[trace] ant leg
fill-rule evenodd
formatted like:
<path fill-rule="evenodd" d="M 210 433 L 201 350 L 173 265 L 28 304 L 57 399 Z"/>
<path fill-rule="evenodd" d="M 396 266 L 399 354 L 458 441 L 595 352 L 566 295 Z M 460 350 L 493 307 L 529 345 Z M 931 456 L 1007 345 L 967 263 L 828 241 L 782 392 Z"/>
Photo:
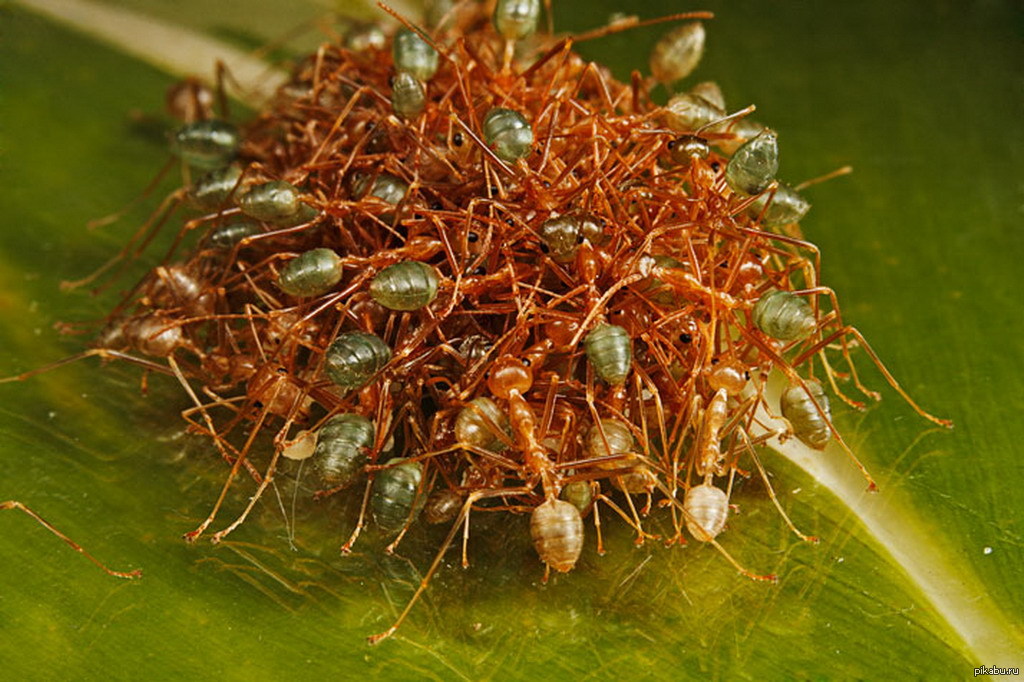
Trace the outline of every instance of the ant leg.
<path fill-rule="evenodd" d="M 179 367 L 173 356 L 168 356 L 168 362 L 174 375 L 194 403 L 195 407 L 182 412 L 183 418 L 189 423 L 195 425 L 198 431 L 201 427 L 189 418 L 192 410 L 198 410 L 206 423 L 206 430 L 224 459 L 230 465 L 234 465 L 237 459 L 228 452 L 228 447 L 213 423 L 212 419 L 209 415 L 207 409 L 208 405 L 204 405 L 198 398 Z M 245 466 L 254 479 L 259 481 L 259 476 L 252 464 L 246 461 Z M 221 404 L 225 404 L 222 400 Z"/>
<path fill-rule="evenodd" d="M 769 358 L 793 383 L 799 384 L 811 399 L 818 413 L 825 421 L 831 434 L 868 482 L 868 490 L 875 493 L 878 489 L 877 485 L 870 473 L 853 452 L 827 415 L 810 391 L 804 379 L 798 375 L 791 365 L 777 353 L 760 339 L 741 326 L 737 328 L 744 338 L 750 342 Z M 765 401 L 760 401 L 764 407 Z"/>
<path fill-rule="evenodd" d="M 0 502 L 0 511 L 7 510 L 20 510 L 32 518 L 76 551 L 83 555 L 89 560 L 109 575 L 120 578 L 129 579 L 136 579 L 142 577 L 142 569 L 137 569 L 127 572 L 114 571 L 87 552 L 84 548 L 77 544 L 30 508 L 16 500 Z"/>
<path fill-rule="evenodd" d="M 356 525 L 348 540 L 341 546 L 340 550 L 341 554 L 350 554 L 352 551 L 352 547 L 358 538 L 365 524 L 366 512 L 370 498 L 374 475 L 371 470 L 365 488 L 364 495 L 361 503 L 360 510 Z"/>
<path fill-rule="evenodd" d="M 606 36 L 629 30 L 667 22 L 672 22 L 693 19 L 713 19 L 715 14 L 705 11 L 694 11 L 669 15 L 651 19 L 641 20 L 635 16 L 629 16 L 602 27 L 578 34 L 572 37 L 573 44 Z"/>
<path fill-rule="evenodd" d="M 917 404 L 902 387 L 886 367 L 867 341 L 855 327 L 845 326 L 803 353 L 798 360 L 805 359 L 809 353 L 816 353 L 828 344 L 847 335 L 852 335 L 858 342 L 885 378 L 887 382 L 920 416 L 943 427 L 952 428 L 953 422 L 948 419 L 939 418 L 926 411 Z M 794 361 L 795 365 L 800 363 Z"/>
<path fill-rule="evenodd" d="M 633 511 L 634 516 L 632 517 L 613 501 L 603 494 L 599 494 L 595 497 L 594 508 L 596 513 L 598 506 L 597 502 L 602 501 L 610 507 L 614 511 L 629 525 L 637 532 L 638 536 L 634 544 L 642 545 L 645 539 L 656 540 L 661 539 L 656 535 L 650 534 L 643 530 L 639 522 L 635 515 L 635 508 Z M 626 494 L 627 500 L 631 497 Z"/>
<path fill-rule="evenodd" d="M 405 522 L 398 535 L 389 545 L 385 547 L 385 552 L 390 555 L 395 553 L 397 547 L 409 529 L 415 517 L 419 510 L 419 500 L 420 496 L 424 495 L 424 482 L 428 479 L 424 475 L 421 479 L 420 484 L 417 490 Z"/>
<path fill-rule="evenodd" d="M 737 562 L 725 548 L 714 538 L 711 538 L 707 541 L 714 546 L 738 572 L 751 579 L 757 581 L 777 583 L 779 577 L 775 574 L 757 574 L 747 569 Z"/>
<path fill-rule="evenodd" d="M 659 536 L 642 531 L 642 524 L 640 516 L 635 506 L 630 493 L 623 491 L 628 506 L 632 515 L 634 522 L 630 524 L 638 533 L 635 543 L 638 547 L 644 544 L 645 539 L 658 540 Z M 648 494 L 648 499 L 650 502 L 650 497 Z M 645 511 L 644 516 L 647 516 Z M 647 510 L 649 513 L 649 506 Z"/>
<path fill-rule="evenodd" d="M 751 571 L 742 566 L 715 538 L 705 533 L 702 537 L 696 537 L 698 541 L 711 544 L 723 555 L 736 570 L 745 576 L 753 580 L 776 583 L 779 580 L 776 574 L 758 574 Z M 678 507 L 686 518 L 690 520 L 694 520 L 691 514 L 685 508 L 683 503 L 669 496 L 668 498 L 671 504 Z M 660 481 L 656 483 L 660 489 L 667 495 L 669 491 L 665 487 Z M 696 524 L 699 529 L 700 524 Z"/>
<path fill-rule="evenodd" d="M 226 92 L 226 83 L 229 79 L 233 86 L 237 87 L 240 91 L 244 90 L 236 80 L 226 65 L 221 59 L 217 59 L 215 63 L 215 74 L 217 98 L 217 103 L 220 116 L 225 119 L 229 119 L 229 104 Z"/>
<path fill-rule="evenodd" d="M 865 387 L 860 380 L 856 368 L 851 359 L 849 350 L 850 344 L 845 334 L 838 338 L 843 357 L 850 370 L 850 374 L 856 386 L 861 393 L 876 401 L 881 400 L 881 394 Z M 832 312 L 830 316 L 834 317 L 840 328 L 844 327 L 838 302 L 835 292 L 828 287 L 816 286 L 803 292 L 815 295 L 814 307 L 817 311 L 817 305 L 816 296 L 822 294 L 828 296 L 832 307 Z M 831 370 L 824 356 L 824 351 L 830 342 L 817 343 L 826 371 Z M 811 356 L 805 351 L 800 357 L 805 359 Z M 837 392 L 845 402 L 849 402 L 842 394 Z M 827 317 L 824 322 L 826 324 L 831 320 Z M 830 337 L 833 341 L 836 337 Z"/>
<path fill-rule="evenodd" d="M 139 195 L 130 201 L 120 209 L 112 213 L 100 218 L 90 220 L 86 224 L 87 230 L 93 230 L 117 222 L 135 206 L 148 197 L 159 185 L 168 171 L 177 164 L 177 159 L 171 158 L 164 165 Z"/>
<path fill-rule="evenodd" d="M 173 373 L 158 363 L 123 352 L 104 348 L 94 348 L 74 354 L 43 366 L 25 372 L 21 374 L 8 377 L 0 378 L 0 384 L 26 380 L 32 377 L 75 362 L 91 357 L 99 357 L 104 360 L 119 359 L 139 366 L 145 369 L 169 375 Z"/>
<path fill-rule="evenodd" d="M 753 446 L 749 437 L 744 430 L 740 430 L 740 434 L 744 441 L 744 445 L 750 454 L 769 493 L 769 497 L 791 531 L 804 541 L 813 544 L 818 544 L 819 537 L 806 535 L 799 530 L 791 520 L 788 515 L 782 507 L 770 482 L 766 472 Z"/>
<path fill-rule="evenodd" d="M 599 510 L 599 504 L 597 504 L 598 499 L 603 497 L 600 493 L 595 497 L 593 507 L 594 521 L 597 538 L 597 552 L 599 556 L 604 556 L 606 552 L 603 543 Z"/>
<path fill-rule="evenodd" d="M 845 403 L 854 409 L 861 411 L 866 409 L 865 403 L 849 398 L 840 388 L 835 379 L 844 377 L 844 373 L 841 373 L 834 369 L 829 362 L 823 349 L 817 354 L 824 368 L 825 374 L 830 386 L 835 394 Z M 880 394 L 871 391 L 871 397 L 877 400 L 881 398 Z"/>
<path fill-rule="evenodd" d="M 228 491 L 242 465 L 245 461 L 249 451 L 265 420 L 269 410 L 265 407 L 260 413 L 259 417 L 254 424 L 247 440 L 235 461 L 222 488 L 221 492 L 213 508 L 207 518 L 194 530 L 184 534 L 183 538 L 189 542 L 194 542 L 212 523 L 224 501 Z M 281 388 L 279 383 L 274 395 L 267 404 L 272 404 Z"/>
<path fill-rule="evenodd" d="M 427 588 L 430 581 L 440 566 L 444 556 L 453 541 L 461 526 L 465 523 L 473 505 L 476 501 L 483 498 L 510 494 L 529 493 L 530 489 L 511 489 L 507 490 L 477 491 L 470 493 L 459 514 L 417 589 L 393 624 L 385 631 L 368 637 L 368 643 L 373 645 L 393 635 L 402 624 L 414 606 Z"/>
<path fill-rule="evenodd" d="M 151 241 L 185 198 L 187 192 L 183 189 L 179 189 L 167 196 L 158 208 L 136 232 L 121 250 L 92 273 L 81 279 L 61 282 L 61 289 L 66 291 L 71 290 L 90 284 L 106 272 L 120 263 L 127 263 L 130 258 L 137 258 L 140 254 Z"/>
<path fill-rule="evenodd" d="M 219 543 L 223 538 L 234 530 L 243 523 L 266 489 L 273 480 L 277 462 L 281 453 L 281 448 L 275 448 L 275 452 L 261 482 L 256 491 L 251 497 L 246 507 L 242 513 L 234 522 L 224 529 L 214 534 L 211 538 L 211 542 L 215 544 Z"/>
<path fill-rule="evenodd" d="M 803 181 L 793 188 L 799 192 L 813 185 L 828 181 L 832 179 L 850 174 L 853 172 L 852 166 L 846 165 L 823 175 Z"/>
<path fill-rule="evenodd" d="M 880 393 L 866 387 L 861 381 L 857 370 L 852 360 L 850 353 L 851 344 L 844 334 L 839 340 L 839 347 L 846 364 L 850 371 L 849 375 L 858 390 L 864 395 L 876 401 L 880 401 L 882 397 Z M 827 360 L 825 351 L 830 345 L 826 343 L 820 347 L 818 354 L 827 372 L 834 372 Z M 837 308 L 834 308 L 834 315 L 837 322 L 842 326 L 842 321 Z M 837 305 L 834 293 L 829 290 L 834 306 Z M 838 391 L 836 392 L 847 403 L 852 402 Z M 835 386 L 834 382 L 829 381 Z"/>
<path fill-rule="evenodd" d="M 468 541 L 470 524 L 469 521 L 469 514 L 467 514 L 465 519 L 463 532 L 462 555 L 462 566 L 464 569 L 469 567 L 468 554 Z"/>

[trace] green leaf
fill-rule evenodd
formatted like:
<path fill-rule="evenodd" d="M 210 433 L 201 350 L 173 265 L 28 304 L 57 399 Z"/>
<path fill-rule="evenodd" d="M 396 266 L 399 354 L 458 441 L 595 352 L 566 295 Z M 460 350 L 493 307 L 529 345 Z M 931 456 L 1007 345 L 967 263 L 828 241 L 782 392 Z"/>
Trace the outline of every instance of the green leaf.
<path fill-rule="evenodd" d="M 370 532 L 350 558 L 337 555 L 357 501 L 291 502 L 293 470 L 281 472 L 278 489 L 296 534 L 294 551 L 275 495 L 265 497 L 250 520 L 220 545 L 186 545 L 178 536 L 196 526 L 215 500 L 227 468 L 204 443 L 182 436 L 176 413 L 189 405 L 174 383 L 153 375 L 143 394 L 137 368 L 84 361 L 20 383 L 0 385 L 0 500 L 23 500 L 113 569 L 143 568 L 143 579 L 129 582 L 105 576 L 21 513 L 0 513 L 0 656 L 10 677 L 136 678 L 143 669 L 171 677 L 282 678 L 319 676 L 458 679 L 715 675 L 756 678 L 964 677 L 979 665 L 1021 665 L 1024 473 L 1017 454 L 1024 435 L 1024 320 L 1021 316 L 1022 207 L 1022 14 L 1011 4 L 902 6 L 874 0 L 857 3 L 773 6 L 752 2 L 711 2 L 707 55 L 696 76 L 719 81 L 733 109 L 756 102 L 758 118 L 779 130 L 783 177 L 793 183 L 850 163 L 856 173 L 807 190 L 814 207 L 802 228 L 823 251 L 823 280 L 837 290 L 846 321 L 860 328 L 903 385 L 925 408 L 956 421 L 954 432 L 931 428 L 890 390 L 867 414 L 840 412 L 837 424 L 883 489 L 872 499 L 849 499 L 861 484 L 840 451 L 815 455 L 846 479 L 827 488 L 782 456 L 763 456 L 784 505 L 800 528 L 823 539 L 813 547 L 791 535 L 755 478 L 733 496 L 740 510 L 720 540 L 744 565 L 781 576 L 776 587 L 745 580 L 710 547 L 633 547 L 628 527 L 606 522 L 608 556 L 597 557 L 591 541 L 577 570 L 544 586 L 524 521 L 473 517 L 469 571 L 459 569 L 455 551 L 397 638 L 370 649 L 363 638 L 386 627 L 404 604 L 446 530 L 417 528 L 391 559 Z M 130 113 L 159 118 L 164 89 L 175 78 L 16 6 L 6 5 L 0 58 L 5 114 L 0 138 L 5 226 L 0 233 L 0 375 L 20 372 L 81 350 L 88 336 L 59 337 L 54 322 L 101 319 L 119 293 L 60 292 L 59 282 L 84 276 L 116 251 L 174 184 L 170 180 L 115 225 L 87 231 L 84 224 L 133 200 L 168 157 L 158 127 Z M 270 38 L 302 17 L 268 18 L 269 1 L 248 12 L 205 14 L 200 3 L 139 2 L 130 5 L 243 47 Z M 1003 630 L 986 649 L 963 641 L 965 626 L 940 610 L 923 585 L 927 572 L 952 578 L 952 597 L 976 601 L 982 620 Z M 631 68 L 646 69 L 646 53 L 663 28 L 628 32 L 579 46 L 626 77 Z M 556 2 L 556 15 L 565 30 L 590 29 L 619 2 Z M 241 478 L 218 524 L 239 514 L 254 486 Z M 669 2 L 650 2 L 645 17 L 679 10 Z M 885 381 L 864 361 L 858 365 L 874 388 Z"/>

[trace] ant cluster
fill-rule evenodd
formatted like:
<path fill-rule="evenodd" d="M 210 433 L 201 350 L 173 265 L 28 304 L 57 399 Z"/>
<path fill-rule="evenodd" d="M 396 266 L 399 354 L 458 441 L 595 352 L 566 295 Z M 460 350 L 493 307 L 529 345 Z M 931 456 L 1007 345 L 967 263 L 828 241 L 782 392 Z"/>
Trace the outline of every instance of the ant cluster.
<path fill-rule="evenodd" d="M 767 438 L 761 413 L 780 411 L 794 437 L 816 450 L 841 437 L 833 425 L 822 379 L 846 404 L 863 406 L 840 391 L 836 378 L 849 378 L 867 396 L 849 356 L 852 347 L 864 348 L 894 388 L 924 417 L 942 423 L 913 404 L 854 328 L 844 325 L 833 293 L 819 282 L 819 253 L 794 226 L 810 208 L 799 191 L 777 180 L 777 134 L 747 117 L 752 107 L 729 116 L 717 85 L 702 83 L 657 106 L 649 94 L 659 81 L 668 87 L 690 74 L 704 50 L 703 12 L 665 18 L 685 22 L 656 45 L 650 61 L 654 78 L 623 83 L 571 50 L 574 42 L 644 23 L 629 19 L 575 38 L 538 38 L 539 0 L 499 0 L 495 5 L 436 3 L 425 31 L 406 21 L 390 35 L 374 25 L 359 27 L 302 60 L 266 110 L 242 130 L 213 116 L 210 92 L 192 80 L 173 91 L 171 101 L 187 122 L 172 137 L 187 183 L 120 257 L 141 251 L 166 215 L 183 203 L 201 212 L 184 224 L 170 256 L 150 272 L 115 310 L 91 355 L 125 359 L 177 377 L 195 405 L 184 413 L 191 429 L 209 437 L 230 468 L 220 499 L 189 540 L 206 532 L 243 469 L 257 488 L 239 518 L 212 536 L 218 541 L 242 523 L 274 477 L 279 458 L 312 459 L 323 497 L 365 482 L 359 521 L 343 552 L 352 547 L 367 516 L 393 538 L 391 552 L 418 517 L 453 527 L 412 601 L 383 638 L 399 626 L 474 508 L 530 514 L 531 537 L 547 570 L 572 570 L 584 546 L 584 515 L 593 514 L 600 546 L 599 506 L 622 518 L 643 542 L 653 499 L 669 509 L 674 535 L 714 544 L 743 575 L 773 581 L 743 568 L 718 546 L 740 457 L 749 456 L 768 483 L 754 447 Z M 790 381 L 779 405 L 768 405 L 763 386 L 773 370 Z M 255 443 L 259 433 L 272 433 L 273 455 L 258 469 Z M 829 354 L 841 356 L 845 373 L 830 366 Z M 198 243 L 184 255 L 183 241 L 198 233 Z"/>

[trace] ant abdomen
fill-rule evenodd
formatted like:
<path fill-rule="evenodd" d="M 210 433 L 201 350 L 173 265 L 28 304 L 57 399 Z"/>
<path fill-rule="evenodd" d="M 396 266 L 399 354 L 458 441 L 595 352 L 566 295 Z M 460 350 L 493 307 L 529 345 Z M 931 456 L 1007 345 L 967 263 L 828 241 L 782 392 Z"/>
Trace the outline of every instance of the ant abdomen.
<path fill-rule="evenodd" d="M 598 244 L 604 241 L 603 229 L 599 221 L 593 216 L 586 214 L 570 213 L 547 219 L 539 228 L 540 236 L 549 253 L 554 259 L 562 261 L 567 260 L 573 257 L 580 243 L 585 239 L 592 244 Z"/>
<path fill-rule="evenodd" d="M 595 483 L 591 481 L 578 480 L 567 483 L 563 488 L 559 497 L 575 506 L 581 515 L 585 515 L 591 508 L 594 502 L 595 496 Z"/>
<path fill-rule="evenodd" d="M 600 324 L 588 333 L 585 339 L 585 347 L 587 357 L 599 378 L 612 385 L 623 384 L 630 370 L 632 363 L 632 341 L 627 331 L 621 326 L 609 324 Z"/>
<path fill-rule="evenodd" d="M 188 192 L 188 198 L 192 205 L 200 210 L 213 211 L 225 207 L 229 199 L 238 186 L 242 175 L 242 169 L 237 165 L 233 164 L 226 166 L 215 168 L 195 181 Z"/>
<path fill-rule="evenodd" d="M 443 488 L 432 493 L 427 499 L 423 511 L 424 519 L 431 524 L 438 524 L 450 522 L 457 516 L 464 503 L 464 496 L 449 488 Z"/>
<path fill-rule="evenodd" d="M 780 405 L 783 416 L 790 422 L 795 436 L 806 445 L 814 449 L 823 450 L 831 438 L 831 414 L 829 400 L 820 382 L 814 379 L 804 379 L 804 385 L 793 384 L 782 394 Z"/>
<path fill-rule="evenodd" d="M 327 350 L 324 360 L 324 371 L 333 382 L 343 389 L 353 389 L 362 387 L 381 369 L 387 364 L 391 357 L 391 350 L 377 335 L 361 332 L 347 332 L 339 335 Z"/>
<path fill-rule="evenodd" d="M 400 70 L 393 78 L 391 84 L 392 89 L 391 102 L 395 114 L 404 119 L 412 119 L 421 114 L 426 105 L 426 93 L 423 85 L 414 75 Z"/>
<path fill-rule="evenodd" d="M 703 24 L 699 22 L 691 22 L 677 27 L 664 36 L 653 48 L 650 58 L 651 71 L 654 78 L 668 87 L 689 75 L 696 67 L 703 56 L 705 40 L 705 32 Z"/>
<path fill-rule="evenodd" d="M 498 0 L 493 16 L 493 23 L 499 34 L 508 40 L 520 40 L 533 34 L 536 30 L 540 15 L 540 0 Z"/>
<path fill-rule="evenodd" d="M 278 276 L 278 286 L 287 294 L 298 297 L 309 297 L 321 295 L 329 291 L 340 282 L 343 272 L 342 260 L 332 249 L 318 248 L 304 252 L 283 266 Z"/>
<path fill-rule="evenodd" d="M 568 572 L 574 567 L 582 551 L 584 536 L 583 522 L 579 511 L 576 506 L 566 501 L 552 498 L 545 501 L 532 511 L 530 527 L 535 548 L 542 561 L 551 568 L 560 572 Z"/>
<path fill-rule="evenodd" d="M 276 180 L 260 184 L 251 185 L 236 197 L 239 209 L 250 217 L 284 227 L 307 222 L 317 215 L 315 209 L 301 201 L 302 192 L 292 184 L 281 180 Z"/>
<path fill-rule="evenodd" d="M 774 191 L 765 192 L 760 196 L 748 207 L 747 214 L 753 218 L 760 218 L 762 224 L 767 227 L 779 227 L 798 222 L 803 219 L 811 207 L 810 203 L 794 189 L 787 184 L 780 182 Z"/>
<path fill-rule="evenodd" d="M 370 295 L 383 307 L 398 311 L 412 311 L 426 307 L 436 298 L 438 291 L 439 279 L 436 269 L 428 264 L 417 261 L 404 261 L 385 268 L 375 276 L 370 285 Z"/>
<path fill-rule="evenodd" d="M 176 131 L 172 139 L 172 149 L 188 165 L 202 169 L 215 169 L 229 164 L 237 155 L 240 144 L 240 133 L 234 125 L 217 119 L 210 119 L 187 123 Z"/>
<path fill-rule="evenodd" d="M 654 475 L 647 466 L 639 462 L 635 454 L 635 442 L 632 434 L 628 427 L 620 421 L 611 419 L 603 419 L 588 430 L 584 442 L 584 449 L 589 458 L 610 458 L 597 464 L 599 469 L 609 470 L 634 469 L 613 476 L 612 481 L 615 486 L 624 492 L 634 494 L 649 492 L 654 486 Z"/>
<path fill-rule="evenodd" d="M 813 332 L 817 324 L 811 308 L 805 299 L 787 291 L 776 290 L 767 293 L 760 297 L 754 307 L 752 317 L 755 326 L 770 337 L 784 341 L 792 341 L 805 338 Z"/>
<path fill-rule="evenodd" d="M 238 220 L 215 227 L 209 233 L 209 244 L 215 248 L 224 250 L 232 248 L 244 239 L 261 233 L 262 229 L 258 223 L 250 220 Z"/>
<path fill-rule="evenodd" d="M 378 471 L 374 479 L 370 501 L 370 506 L 374 521 L 382 530 L 389 533 L 398 532 L 419 513 L 425 501 L 419 490 L 423 475 L 423 464 L 400 457 L 391 459 L 384 468 Z"/>
<path fill-rule="evenodd" d="M 728 517 L 728 497 L 724 491 L 708 483 L 704 483 L 690 488 L 686 491 L 684 502 L 687 529 L 696 540 L 703 542 L 709 542 L 718 536 L 724 528 Z"/>
<path fill-rule="evenodd" d="M 317 441 L 313 456 L 316 467 L 324 484 L 330 488 L 341 488 L 350 485 L 361 473 L 368 460 L 368 449 L 374 444 L 375 428 L 370 420 L 358 414 L 347 413 L 336 415 L 328 420 L 317 434 Z"/>
<path fill-rule="evenodd" d="M 741 146 L 730 159 L 726 167 L 726 179 L 730 187 L 738 193 L 745 195 L 756 195 L 766 190 L 774 179 L 778 169 L 778 150 L 776 134 L 770 130 L 765 130 Z"/>
<path fill-rule="evenodd" d="M 534 136 L 531 126 L 523 115 L 517 111 L 504 108 L 493 108 L 485 115 L 482 125 L 483 139 L 492 148 L 497 156 L 504 161 L 513 162 L 528 155 L 532 148 Z"/>
<path fill-rule="evenodd" d="M 419 81 L 429 81 L 438 70 L 439 58 L 437 51 L 412 30 L 402 28 L 396 33 L 393 40 L 393 55 L 395 70 L 409 74 Z"/>
<path fill-rule="evenodd" d="M 457 442 L 488 450 L 500 450 L 504 445 L 501 438 L 501 434 L 510 434 L 510 426 L 508 417 L 494 401 L 487 397 L 479 397 L 474 399 L 461 409 L 456 417 L 454 429 Z"/>
<path fill-rule="evenodd" d="M 362 199 L 368 197 L 372 197 L 393 205 L 399 204 L 405 197 L 409 188 L 407 184 L 399 178 L 386 173 L 381 173 L 375 177 L 361 172 L 353 176 L 350 185 L 354 199 Z"/>

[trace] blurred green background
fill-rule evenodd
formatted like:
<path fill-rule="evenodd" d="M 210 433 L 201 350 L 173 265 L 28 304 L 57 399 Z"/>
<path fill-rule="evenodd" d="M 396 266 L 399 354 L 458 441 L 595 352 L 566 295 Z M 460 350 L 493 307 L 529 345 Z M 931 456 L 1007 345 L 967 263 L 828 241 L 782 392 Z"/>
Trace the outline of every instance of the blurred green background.
<path fill-rule="evenodd" d="M 141 392 L 138 370 L 88 361 L 0 390 L 0 499 L 24 500 L 114 568 L 144 568 L 142 581 L 122 582 L 100 573 L 23 515 L 0 512 L 0 658 L 10 679 L 218 677 L 224 679 L 387 676 L 394 679 L 651 678 L 945 678 L 970 676 L 977 665 L 1015 665 L 1018 661 L 976 660 L 903 572 L 834 498 L 781 458 L 765 455 L 784 502 L 800 527 L 823 538 L 817 547 L 802 545 L 785 527 L 755 480 L 733 497 L 741 509 L 721 541 L 748 566 L 781 575 L 777 587 L 747 582 L 710 548 L 633 547 L 628 528 L 612 529 L 605 558 L 589 545 L 576 571 L 543 587 L 525 522 L 474 518 L 470 569 L 444 568 L 397 637 L 371 649 L 363 637 L 386 627 L 406 600 L 446 529 L 416 529 L 402 546 L 403 558 L 387 559 L 371 531 L 347 559 L 336 553 L 351 524 L 352 500 L 296 505 L 294 550 L 276 498 L 265 499 L 255 517 L 220 546 L 187 546 L 178 536 L 198 524 L 216 495 L 225 470 L 206 445 L 181 435 L 179 390 L 158 376 Z M 794 183 L 850 163 L 856 173 L 807 190 L 814 207 L 802 229 L 824 252 L 823 280 L 838 291 L 846 319 L 860 328 L 906 388 L 930 410 L 957 421 L 954 432 L 936 432 L 886 388 L 885 401 L 865 414 L 839 413 L 838 424 L 888 494 L 914 513 L 963 574 L 980 582 L 1007 618 L 1006 640 L 1021 649 L 1024 477 L 1019 444 L 1024 438 L 1024 274 L 1024 127 L 1024 12 L 1016 2 L 762 3 L 751 2 L 643 3 L 643 17 L 696 8 L 712 10 L 706 56 L 694 79 L 717 79 L 733 109 L 755 102 L 758 118 L 780 131 L 782 178 Z M 89 232 L 84 223 L 129 203 L 167 159 L 159 118 L 170 76 L 8 2 L 0 6 L 0 212 L 0 376 L 22 371 L 80 350 L 88 338 L 58 336 L 54 322 L 102 318 L 119 293 L 60 292 L 59 282 L 89 273 L 115 251 L 158 202 L 159 192 L 113 226 Z M 250 49 L 326 9 L 320 4 L 259 0 L 216 3 L 137 0 L 121 3 Z M 629 32 L 579 46 L 588 57 L 613 65 L 620 78 L 642 68 L 663 27 Z M 594 28 L 623 5 L 611 0 L 555 0 L 557 25 L 568 32 Z M 287 471 L 278 485 L 290 520 L 292 479 Z M 240 485 L 223 519 L 240 510 L 250 489 Z M 885 382 L 864 364 L 873 386 Z"/>

